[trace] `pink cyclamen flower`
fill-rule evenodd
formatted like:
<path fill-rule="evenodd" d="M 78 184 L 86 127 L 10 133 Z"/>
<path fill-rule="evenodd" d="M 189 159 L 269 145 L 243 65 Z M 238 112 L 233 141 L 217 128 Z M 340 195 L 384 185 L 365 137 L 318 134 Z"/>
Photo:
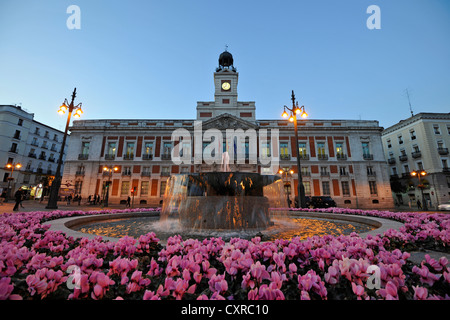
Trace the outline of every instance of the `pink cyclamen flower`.
<path fill-rule="evenodd" d="M 146 290 L 143 297 L 143 300 L 161 300 L 160 296 L 154 292 L 152 291 Z"/>
<path fill-rule="evenodd" d="M 353 293 L 357 295 L 358 297 L 359 300 L 363 294 L 364 295 L 365 292 L 364 287 L 360 286 L 362 285 L 357 285 L 356 283 L 352 282 L 352 289 Z"/>
<path fill-rule="evenodd" d="M 11 278 L 7 277 L 0 279 L 0 300 L 4 300 L 8 299 L 11 300 L 22 300 L 22 296 L 15 294 L 11 294 L 14 289 L 14 285 L 10 284 L 11 280 Z"/>
<path fill-rule="evenodd" d="M 426 300 L 428 296 L 428 291 L 426 288 L 417 286 L 413 286 L 414 292 L 414 299 L 417 300 Z"/>
<path fill-rule="evenodd" d="M 338 283 L 339 272 L 337 268 L 333 266 L 329 266 L 327 274 L 326 272 L 324 276 L 326 282 L 330 284 L 334 284 Z"/>
<path fill-rule="evenodd" d="M 387 300 L 398 300 L 398 295 L 397 297 L 398 292 L 398 288 L 397 287 L 393 282 L 389 281 L 388 282 L 386 285 L 385 289 L 382 289 L 378 290 L 379 294 L 384 298 Z"/>

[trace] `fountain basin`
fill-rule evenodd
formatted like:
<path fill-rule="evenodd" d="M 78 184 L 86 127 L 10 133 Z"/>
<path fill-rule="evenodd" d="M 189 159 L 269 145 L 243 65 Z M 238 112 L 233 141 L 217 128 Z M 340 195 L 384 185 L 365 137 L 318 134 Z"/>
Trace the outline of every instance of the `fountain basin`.
<path fill-rule="evenodd" d="M 331 234 L 335 235 L 356 232 L 362 237 L 369 235 L 382 234 L 389 229 L 398 229 L 404 224 L 397 221 L 374 217 L 316 212 L 302 212 L 286 211 L 281 214 L 278 210 L 272 217 L 276 224 L 265 229 L 240 230 L 198 230 L 184 234 L 182 229 L 178 230 L 174 229 L 164 235 L 160 230 L 158 212 L 144 212 L 104 214 L 80 217 L 70 217 L 49 221 L 44 224 L 51 224 L 50 230 L 58 230 L 76 238 L 83 237 L 92 239 L 100 235 L 105 240 L 116 241 L 121 237 L 127 235 L 136 237 L 140 234 L 145 234 L 149 232 L 155 232 L 157 237 L 161 239 L 161 243 L 165 244 L 168 236 L 180 234 L 186 239 L 191 236 L 195 238 L 221 237 L 225 238 L 234 237 L 249 238 L 263 234 L 262 240 L 283 239 L 289 239 L 293 236 L 299 236 L 303 238 L 314 235 Z M 302 230 L 295 230 L 291 228 L 290 219 L 300 221 L 299 218 L 307 222 L 308 233 L 304 233 L 306 225 L 302 224 Z M 366 225 L 365 230 L 358 227 L 347 230 L 342 229 L 342 222 L 353 225 Z M 329 222 L 339 222 L 335 227 Z M 278 228 L 280 233 L 276 232 L 269 234 Z M 280 223 L 279 218 L 288 223 Z M 168 219 L 169 223 L 178 221 Z M 140 227 L 146 225 L 145 229 Z"/>

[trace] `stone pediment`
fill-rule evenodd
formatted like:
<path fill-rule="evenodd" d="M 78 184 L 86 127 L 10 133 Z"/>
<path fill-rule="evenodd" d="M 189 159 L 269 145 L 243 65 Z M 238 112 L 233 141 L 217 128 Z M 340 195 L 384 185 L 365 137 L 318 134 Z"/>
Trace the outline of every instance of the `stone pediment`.
<path fill-rule="evenodd" d="M 234 129 L 241 129 L 245 130 L 250 129 L 259 129 L 258 125 L 248 121 L 242 119 L 227 113 L 225 113 L 218 116 L 205 121 L 201 124 L 204 129 L 209 129 L 214 128 L 219 130 Z"/>

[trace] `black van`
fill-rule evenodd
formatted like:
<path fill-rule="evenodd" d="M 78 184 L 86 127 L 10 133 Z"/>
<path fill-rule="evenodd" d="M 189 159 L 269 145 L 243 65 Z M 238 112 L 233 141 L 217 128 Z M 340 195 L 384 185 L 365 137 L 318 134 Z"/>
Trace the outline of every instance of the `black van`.
<path fill-rule="evenodd" d="M 335 207 L 337 206 L 334 200 L 329 196 L 315 196 L 311 197 L 307 196 L 305 198 L 306 207 L 321 208 L 326 208 Z M 295 204 L 297 208 L 298 198 L 298 197 L 295 198 Z"/>

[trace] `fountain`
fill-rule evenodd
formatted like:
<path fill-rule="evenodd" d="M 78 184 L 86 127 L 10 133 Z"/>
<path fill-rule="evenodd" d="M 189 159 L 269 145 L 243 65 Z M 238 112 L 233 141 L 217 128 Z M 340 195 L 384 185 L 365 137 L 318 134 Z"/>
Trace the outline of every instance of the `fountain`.
<path fill-rule="evenodd" d="M 161 220 L 172 218 L 178 219 L 181 226 L 185 229 L 219 229 L 240 230 L 252 228 L 265 228 L 271 224 L 269 208 L 282 207 L 287 207 L 287 201 L 284 195 L 283 183 L 279 176 L 271 175 L 262 175 L 258 173 L 236 172 L 210 172 L 206 173 L 175 174 L 169 178 L 165 192 L 161 214 Z"/>

